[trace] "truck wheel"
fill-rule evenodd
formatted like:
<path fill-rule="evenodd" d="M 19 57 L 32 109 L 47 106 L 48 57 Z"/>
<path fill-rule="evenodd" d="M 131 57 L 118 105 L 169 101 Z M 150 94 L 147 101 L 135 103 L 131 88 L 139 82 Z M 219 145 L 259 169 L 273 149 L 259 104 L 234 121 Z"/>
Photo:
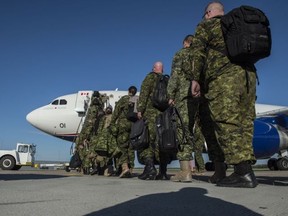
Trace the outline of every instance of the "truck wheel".
<path fill-rule="evenodd" d="M 0 167 L 4 170 L 13 170 L 16 164 L 15 159 L 11 156 L 4 156 L 0 161 Z"/>

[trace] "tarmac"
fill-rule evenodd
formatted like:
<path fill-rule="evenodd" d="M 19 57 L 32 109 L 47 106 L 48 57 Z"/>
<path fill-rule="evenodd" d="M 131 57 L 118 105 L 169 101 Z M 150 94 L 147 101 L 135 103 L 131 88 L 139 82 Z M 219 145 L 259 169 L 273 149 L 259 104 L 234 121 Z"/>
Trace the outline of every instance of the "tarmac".
<path fill-rule="evenodd" d="M 177 183 L 166 180 L 157 181 L 145 180 L 138 180 L 137 175 L 141 173 L 142 169 L 135 170 L 134 177 L 127 179 L 121 179 L 118 177 L 107 177 L 95 175 L 94 176 L 84 175 L 75 171 L 67 172 L 60 170 L 21 169 L 17 171 L 8 171 L 0 170 L 0 215 L 7 216 L 27 215 L 32 216 L 46 215 L 53 216 L 73 216 L 84 215 L 107 216 L 196 216 L 227 216 L 256 216 L 260 215 L 275 216 L 288 216 L 288 171 L 277 171 L 259 170 L 255 171 L 256 176 L 259 183 L 257 187 L 252 189 L 240 188 L 224 188 L 208 183 L 208 178 L 214 172 L 207 172 L 202 176 L 193 176 L 193 183 Z M 168 170 L 168 174 L 171 175 L 177 170 Z"/>

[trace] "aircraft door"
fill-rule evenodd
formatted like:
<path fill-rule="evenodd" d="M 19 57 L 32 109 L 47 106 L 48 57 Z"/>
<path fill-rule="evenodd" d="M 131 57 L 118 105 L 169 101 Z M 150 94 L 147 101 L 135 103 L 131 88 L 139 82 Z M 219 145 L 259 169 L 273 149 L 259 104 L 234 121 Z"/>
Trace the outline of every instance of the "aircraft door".
<path fill-rule="evenodd" d="M 86 112 L 89 106 L 91 101 L 90 101 L 92 97 L 93 91 L 79 91 L 77 94 L 77 96 L 75 104 L 75 111 L 79 113 L 79 114 L 84 113 Z"/>

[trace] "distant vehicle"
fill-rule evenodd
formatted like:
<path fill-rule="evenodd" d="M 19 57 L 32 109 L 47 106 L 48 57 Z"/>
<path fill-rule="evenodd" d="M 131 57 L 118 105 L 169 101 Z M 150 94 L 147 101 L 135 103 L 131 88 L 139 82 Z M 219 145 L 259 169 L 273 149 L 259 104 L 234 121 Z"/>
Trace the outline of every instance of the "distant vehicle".
<path fill-rule="evenodd" d="M 58 138 L 73 142 L 81 130 L 86 116 L 86 112 L 90 105 L 93 91 L 89 90 L 90 91 L 80 91 L 76 93 L 62 96 L 55 99 L 49 104 L 34 110 L 26 116 L 27 121 L 39 130 Z M 254 122 L 254 127 L 253 146 L 256 159 L 266 159 L 270 158 L 276 154 L 278 154 L 278 158 L 274 158 L 270 159 L 267 165 L 272 170 L 288 170 L 288 119 L 288 107 L 262 104 L 256 104 L 256 118 Z M 108 98 L 105 106 L 111 105 L 113 108 L 116 102 L 123 96 L 127 95 L 127 91 L 98 91 L 102 94 L 106 94 Z"/>
<path fill-rule="evenodd" d="M 23 166 L 34 166 L 36 149 L 36 146 L 32 144 L 17 143 L 16 148 L 15 150 L 0 150 L 0 168 L 3 170 L 18 170 Z"/>

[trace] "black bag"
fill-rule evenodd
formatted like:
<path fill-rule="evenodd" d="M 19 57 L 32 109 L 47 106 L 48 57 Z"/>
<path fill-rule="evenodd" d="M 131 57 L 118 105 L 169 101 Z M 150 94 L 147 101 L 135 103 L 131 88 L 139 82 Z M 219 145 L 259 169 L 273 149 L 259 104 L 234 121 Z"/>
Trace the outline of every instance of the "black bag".
<path fill-rule="evenodd" d="M 76 151 L 71 158 L 69 163 L 69 167 L 74 169 L 80 167 L 82 163 L 81 158 L 80 160 L 80 156 L 78 152 L 79 151 Z"/>
<path fill-rule="evenodd" d="M 163 112 L 165 110 L 169 107 L 168 100 L 167 92 L 167 88 L 169 77 L 168 75 L 158 74 L 157 81 L 151 100 L 152 100 L 152 106 Z"/>
<path fill-rule="evenodd" d="M 177 131 L 178 129 L 177 125 L 177 121 L 178 117 L 182 126 L 182 139 L 184 139 L 185 131 L 183 125 L 182 119 L 176 107 L 170 106 L 163 113 L 159 114 L 157 118 L 156 119 L 157 133 L 159 149 L 160 152 L 177 152 L 179 149 L 179 141 Z"/>
<path fill-rule="evenodd" d="M 234 9 L 222 17 L 221 18 L 221 25 L 224 38 L 226 46 L 226 54 L 232 63 L 245 64 L 249 63 L 252 64 L 256 63 L 257 61 L 270 55 L 272 42 L 271 39 L 271 32 L 269 26 L 269 20 L 262 11 L 256 8 L 248 6 L 243 6 Z"/>
<path fill-rule="evenodd" d="M 134 150 L 138 150 L 147 148 L 149 145 L 149 135 L 148 126 L 145 120 L 141 119 L 139 120 L 138 120 L 132 124 L 130 135 L 130 140 L 131 148 Z"/>

